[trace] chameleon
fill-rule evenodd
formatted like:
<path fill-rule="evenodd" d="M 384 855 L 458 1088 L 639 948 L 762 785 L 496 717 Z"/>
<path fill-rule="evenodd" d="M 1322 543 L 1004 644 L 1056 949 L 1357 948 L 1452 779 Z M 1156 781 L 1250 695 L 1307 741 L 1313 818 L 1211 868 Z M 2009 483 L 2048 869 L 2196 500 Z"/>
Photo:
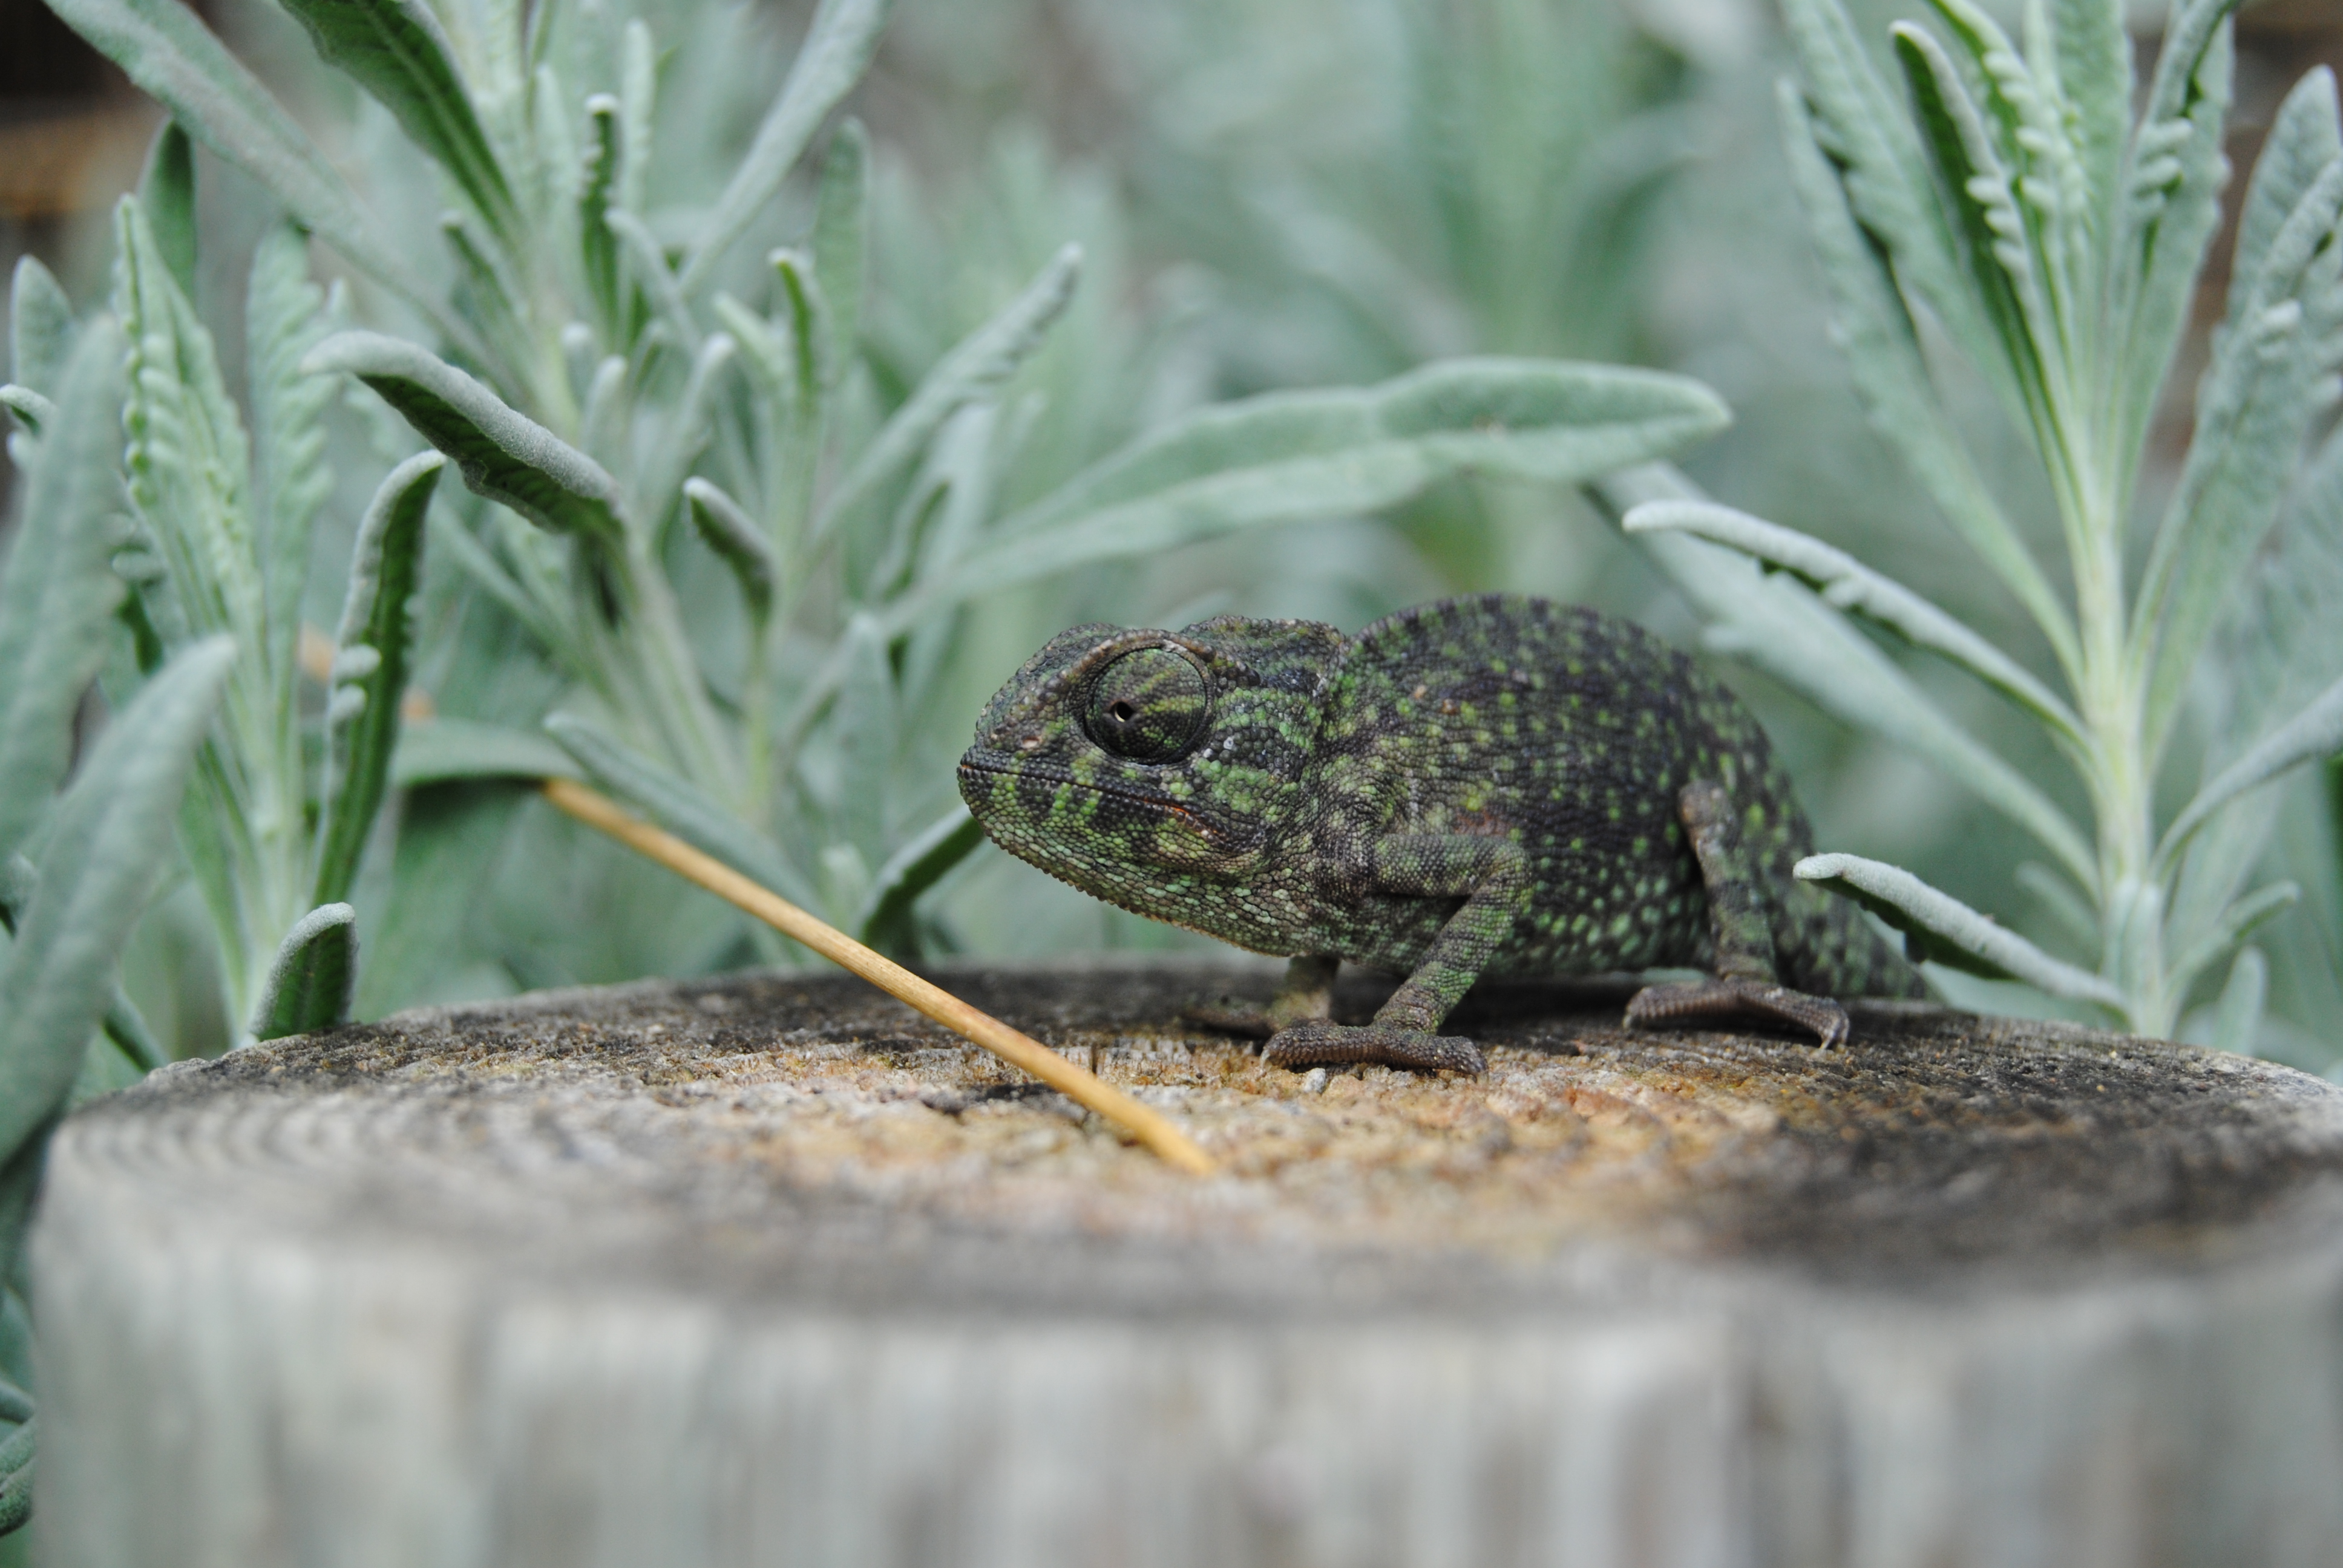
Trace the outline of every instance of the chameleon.
<path fill-rule="evenodd" d="M 1079 625 L 1049 640 L 985 706 L 957 773 L 961 794 L 986 834 L 1008 851 L 1098 899 L 1291 962 L 1265 1014 L 1230 1021 L 1269 1035 L 1263 1060 L 1290 1069 L 1373 1061 L 1415 1070 L 1485 1070 L 1479 1046 L 1439 1028 L 1475 980 L 1693 968 L 1705 978 L 1644 986 L 1626 1007 L 1630 1028 L 1755 1011 L 1844 1044 L 1850 1023 L 1836 997 L 1922 995 L 1918 971 L 1850 905 L 1793 876 L 1813 837 L 1765 732 L 1738 699 L 1687 657 L 1640 628 L 1590 608 L 1492 594 L 1421 604 L 1349 635 L 1318 621 L 1215 617 L 1176 631 Z M 1342 961 L 1405 978 L 1365 1026 L 1331 1020 L 1332 984 Z"/>

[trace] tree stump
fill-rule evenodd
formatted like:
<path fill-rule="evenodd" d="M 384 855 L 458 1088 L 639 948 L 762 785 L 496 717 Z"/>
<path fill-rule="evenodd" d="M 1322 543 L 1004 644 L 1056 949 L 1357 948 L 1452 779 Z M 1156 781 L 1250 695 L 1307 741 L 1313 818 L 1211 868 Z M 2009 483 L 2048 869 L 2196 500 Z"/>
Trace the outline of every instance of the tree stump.
<path fill-rule="evenodd" d="M 2343 1559 L 2343 1091 L 2282 1067 L 2170 1044 L 1907 1005 L 1858 1007 L 1852 1046 L 1829 1052 L 1780 1032 L 1625 1033 L 1618 987 L 1477 992 L 1457 1022 L 1490 1048 L 1485 1079 L 1263 1069 L 1248 1045 L 1183 1027 L 1177 1012 L 1229 971 L 1156 968 L 957 972 L 955 989 L 1184 1121 L 1229 1173 L 1188 1179 L 884 997 L 842 978 L 763 976 L 585 990 L 413 1014 L 176 1067 L 72 1119 L 54 1142 L 35 1244 L 43 1440 L 35 1525 L 50 1564 L 869 1565 L 1504 1564 L 2330 1564 Z M 1344 990 L 1337 1016 L 1371 1010 L 1373 990 Z"/>

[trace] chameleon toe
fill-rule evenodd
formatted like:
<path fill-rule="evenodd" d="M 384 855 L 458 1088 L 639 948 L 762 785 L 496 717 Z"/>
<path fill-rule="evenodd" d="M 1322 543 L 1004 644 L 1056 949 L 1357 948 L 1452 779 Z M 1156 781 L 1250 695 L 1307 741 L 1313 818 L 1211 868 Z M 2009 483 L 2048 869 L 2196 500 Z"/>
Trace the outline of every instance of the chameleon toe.
<path fill-rule="evenodd" d="M 1419 1070 L 1453 1070 L 1477 1076 L 1486 1070 L 1485 1056 L 1472 1040 L 1385 1025 L 1348 1026 L 1312 1020 L 1280 1031 L 1262 1050 L 1265 1064 L 1300 1070 L 1312 1066 L 1375 1063 Z"/>

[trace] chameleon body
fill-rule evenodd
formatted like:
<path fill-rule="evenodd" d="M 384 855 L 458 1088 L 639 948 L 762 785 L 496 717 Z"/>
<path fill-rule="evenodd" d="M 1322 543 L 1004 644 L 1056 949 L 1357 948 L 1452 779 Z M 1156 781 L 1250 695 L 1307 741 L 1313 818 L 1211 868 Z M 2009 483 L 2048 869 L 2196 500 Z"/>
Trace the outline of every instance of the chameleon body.
<path fill-rule="evenodd" d="M 1470 1040 L 1437 1033 L 1449 1010 L 1480 976 L 1545 977 L 1682 966 L 1708 971 L 1707 981 L 1645 988 L 1629 1006 L 1634 1024 L 1755 1008 L 1843 1041 L 1848 1020 L 1833 996 L 1921 994 L 1917 972 L 1849 906 L 1794 878 L 1812 835 L 1762 729 L 1726 689 L 1645 631 L 1590 610 L 1508 595 L 1429 603 L 1386 618 L 1351 638 L 1323 623 L 1221 617 L 1173 632 L 1086 624 L 1051 639 L 988 704 L 958 773 L 963 798 L 990 837 L 1033 865 L 1119 907 L 1294 961 L 1268 1016 L 1268 1060 L 1286 1066 L 1358 1060 L 1479 1071 L 1483 1059 Z M 1331 1023 L 1326 1000 L 1342 960 L 1407 977 L 1369 1026 Z"/>

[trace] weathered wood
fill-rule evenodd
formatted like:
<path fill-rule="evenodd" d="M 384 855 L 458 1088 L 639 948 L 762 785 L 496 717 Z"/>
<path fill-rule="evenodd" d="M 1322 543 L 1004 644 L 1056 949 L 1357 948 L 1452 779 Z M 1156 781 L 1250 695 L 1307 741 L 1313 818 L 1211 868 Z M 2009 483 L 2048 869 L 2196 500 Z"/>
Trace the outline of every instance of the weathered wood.
<path fill-rule="evenodd" d="M 1111 970 L 955 977 L 970 1000 L 1065 1050 L 1098 1050 L 1107 1077 L 1186 1123 L 1229 1173 L 1196 1181 L 894 1003 L 843 980 L 759 978 L 587 991 L 415 1015 L 175 1069 L 72 1120 L 54 1144 L 35 1242 L 45 1443 L 35 1524 L 53 1564 L 2332 1564 L 2343 1542 L 2343 1091 L 2276 1066 L 2147 1041 L 1919 1010 L 1865 1009 L 1845 1052 L 1768 1034 L 1626 1035 L 1603 990 L 1492 992 L 1462 1022 L 1492 1049 L 1486 1079 L 1425 1081 L 1381 1070 L 1302 1080 L 1172 1020 L 1202 976 Z"/>

